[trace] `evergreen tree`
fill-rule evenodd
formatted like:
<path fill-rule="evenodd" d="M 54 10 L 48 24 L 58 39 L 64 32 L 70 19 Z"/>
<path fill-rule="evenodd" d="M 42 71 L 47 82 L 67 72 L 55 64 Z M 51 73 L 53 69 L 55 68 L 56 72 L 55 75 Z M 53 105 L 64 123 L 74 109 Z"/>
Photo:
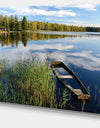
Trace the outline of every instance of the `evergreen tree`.
<path fill-rule="evenodd" d="M 19 21 L 18 24 L 18 30 L 21 31 L 22 29 L 21 25 L 22 27 L 21 22 L 22 21 Z"/>
<path fill-rule="evenodd" d="M 4 20 L 5 18 L 5 26 L 9 32 L 10 28 L 10 20 L 8 16 L 6 14 Z"/>
<path fill-rule="evenodd" d="M 35 21 L 34 26 L 34 30 L 37 31 L 38 29 L 38 23 L 39 22 Z"/>
<path fill-rule="evenodd" d="M 22 22 L 22 28 L 23 30 L 27 30 L 28 28 L 28 24 L 26 16 L 24 16 Z"/>
<path fill-rule="evenodd" d="M 11 15 L 10 20 L 10 30 L 14 31 L 15 29 L 15 20 L 13 16 L 14 15 Z"/>
<path fill-rule="evenodd" d="M 44 30 L 59 31 L 67 31 L 82 32 L 87 32 L 85 31 L 90 32 L 100 32 L 100 27 L 85 27 L 79 26 L 81 27 L 77 26 L 73 26 L 73 25 L 71 26 L 62 24 L 54 23 L 43 22 L 33 21 L 28 22 L 26 16 L 23 17 L 22 21 L 18 21 L 17 15 L 15 15 L 15 18 L 12 14 L 11 17 L 8 17 L 6 14 L 3 18 L 3 15 L 0 15 L 0 28 L 2 28 L 6 27 L 8 31 L 10 30 L 12 31 L 29 30 L 27 29 L 36 31 L 39 30 Z M 3 29 L 0 30 L 1 31 L 3 31 Z"/>
<path fill-rule="evenodd" d="M 0 15 L 0 27 L 4 27 L 4 19 L 3 15 Z"/>
<path fill-rule="evenodd" d="M 15 17 L 15 30 L 18 30 L 18 26 L 19 24 L 18 19 L 16 14 Z"/>

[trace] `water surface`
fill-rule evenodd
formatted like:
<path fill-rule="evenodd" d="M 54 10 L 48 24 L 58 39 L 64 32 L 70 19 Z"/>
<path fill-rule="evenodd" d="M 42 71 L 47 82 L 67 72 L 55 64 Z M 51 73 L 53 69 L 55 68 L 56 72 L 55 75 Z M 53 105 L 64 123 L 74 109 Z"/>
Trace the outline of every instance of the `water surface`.
<path fill-rule="evenodd" d="M 0 34 L 0 59 L 5 58 L 9 59 L 11 63 L 12 63 L 21 56 L 26 59 L 30 56 L 32 55 L 37 56 L 42 60 L 47 56 L 45 55 L 49 55 L 51 61 L 63 61 L 69 68 L 73 70 L 78 77 L 79 77 L 86 87 L 88 90 L 90 87 L 91 100 L 87 105 L 86 103 L 85 107 L 84 111 L 89 112 L 100 112 L 100 62 L 100 33 L 96 33 L 76 32 L 31 32 L 29 33 L 16 33 Z M 74 110 L 81 110 L 81 105 L 75 101 L 72 97 L 70 103 L 74 106 Z M 78 88 L 76 84 L 74 83 L 73 82 L 73 87 Z M 65 74 L 64 70 L 63 72 L 62 70 L 61 74 Z M 59 84 L 58 82 L 58 86 L 62 86 Z"/>

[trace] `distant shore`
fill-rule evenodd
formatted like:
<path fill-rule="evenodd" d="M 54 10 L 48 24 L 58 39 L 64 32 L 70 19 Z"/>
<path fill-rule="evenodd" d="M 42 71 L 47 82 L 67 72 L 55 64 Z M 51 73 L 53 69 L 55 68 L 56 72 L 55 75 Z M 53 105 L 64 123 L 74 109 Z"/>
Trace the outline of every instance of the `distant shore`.
<path fill-rule="evenodd" d="M 38 31 L 32 30 L 25 30 L 21 31 L 6 31 L 0 32 L 1 34 L 4 33 L 12 33 L 25 32 L 75 32 L 77 31 L 57 31 L 47 30 L 36 30 Z M 85 31 L 81 31 L 82 33 L 83 32 Z M 78 31 L 76 32 L 79 32 L 80 32 L 80 31 Z M 88 32 L 87 30 L 86 32 Z M 91 32 L 93 32 L 92 30 Z"/>

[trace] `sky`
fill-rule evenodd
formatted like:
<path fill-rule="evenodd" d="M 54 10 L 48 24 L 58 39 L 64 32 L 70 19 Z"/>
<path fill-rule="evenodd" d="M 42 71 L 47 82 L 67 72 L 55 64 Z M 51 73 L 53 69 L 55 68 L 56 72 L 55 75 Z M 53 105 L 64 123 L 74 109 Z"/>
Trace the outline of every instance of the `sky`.
<path fill-rule="evenodd" d="M 53 2 L 53 0 L 40 0 L 42 1 L 37 0 L 31 1 L 33 0 L 25 0 L 21 2 L 18 2 L 20 0 L 17 0 L 17 2 L 18 3 L 14 3 L 14 1 L 10 0 L 5 0 L 3 1 L 7 4 L 2 3 L 0 6 L 0 14 L 4 15 L 8 15 L 9 16 L 13 14 L 14 16 L 16 13 L 20 21 L 24 15 L 27 17 L 28 21 L 32 21 L 30 20 L 37 21 L 35 20 L 48 22 L 55 23 L 70 25 L 85 26 L 91 26 L 100 27 L 100 1 L 91 0 L 91 2 L 90 4 L 90 0 L 70 0 L 57 0 Z"/>

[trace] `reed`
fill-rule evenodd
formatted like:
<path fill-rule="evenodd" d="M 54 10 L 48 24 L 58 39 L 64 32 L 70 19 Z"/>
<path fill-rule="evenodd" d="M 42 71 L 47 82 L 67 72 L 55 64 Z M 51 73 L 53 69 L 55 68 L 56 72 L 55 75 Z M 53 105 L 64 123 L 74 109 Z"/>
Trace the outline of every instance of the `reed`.
<path fill-rule="evenodd" d="M 14 66 L 9 66 L 9 61 L 5 59 L 2 59 L 0 62 L 0 101 L 7 102 L 23 104 L 27 104 L 39 106 L 55 107 L 56 99 L 55 90 L 56 92 L 56 82 L 55 78 L 53 78 L 49 65 L 48 61 L 44 60 L 46 61 L 41 62 L 37 60 L 37 62 L 34 57 L 33 57 L 26 60 L 21 60 L 23 59 L 16 60 L 16 62 L 12 65 Z"/>
<path fill-rule="evenodd" d="M 49 62 L 48 58 L 41 62 L 39 59 L 33 57 L 29 57 L 27 60 L 23 59 L 20 57 L 19 59 L 15 61 L 13 65 L 10 65 L 9 60 L 5 59 L 0 60 L 0 101 L 3 102 L 8 102 L 21 104 L 25 104 L 30 105 L 47 107 L 54 108 L 66 108 L 67 101 L 71 100 L 70 99 L 70 96 L 67 91 L 68 90 L 64 90 L 62 95 L 60 92 L 60 90 L 61 89 L 57 89 L 56 82 L 56 78 L 54 77 L 50 68 Z"/>

